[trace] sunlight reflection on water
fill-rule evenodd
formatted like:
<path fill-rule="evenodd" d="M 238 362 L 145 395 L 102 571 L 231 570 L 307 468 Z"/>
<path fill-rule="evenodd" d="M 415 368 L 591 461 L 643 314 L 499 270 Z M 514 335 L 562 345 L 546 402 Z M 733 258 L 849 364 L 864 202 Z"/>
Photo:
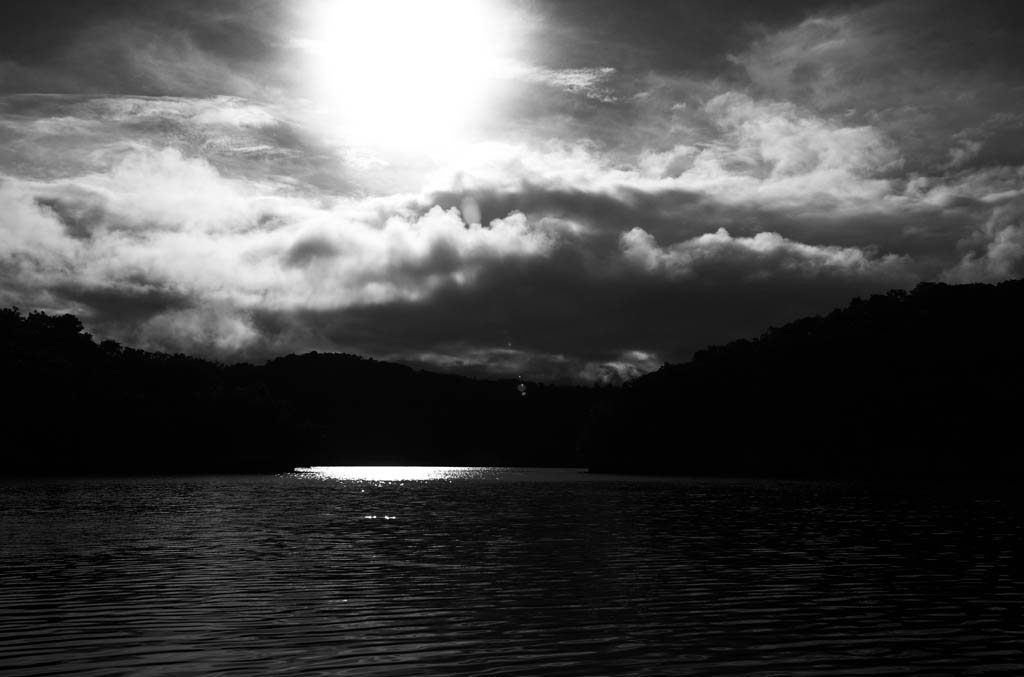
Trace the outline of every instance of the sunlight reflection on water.
<path fill-rule="evenodd" d="M 391 677 L 740 675 L 967 674 L 998 671 L 1024 675 L 1024 560 L 1024 507 L 1015 496 L 975 496 L 832 483 L 613 477 L 570 468 L 389 467 L 318 467 L 276 476 L 233 476 L 0 479 L 0 673 L 30 676 L 309 674 Z"/>
<path fill-rule="evenodd" d="M 483 479 L 498 474 L 503 468 L 483 467 L 414 466 L 317 466 L 308 468 L 299 468 L 297 472 L 313 475 L 317 479 L 374 482 L 391 482 L 462 479 Z"/>

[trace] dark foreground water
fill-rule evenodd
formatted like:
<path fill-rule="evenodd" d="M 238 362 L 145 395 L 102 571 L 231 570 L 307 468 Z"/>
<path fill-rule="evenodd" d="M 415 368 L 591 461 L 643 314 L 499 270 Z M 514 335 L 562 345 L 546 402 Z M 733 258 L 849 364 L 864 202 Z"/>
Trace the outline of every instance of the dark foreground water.
<path fill-rule="evenodd" d="M 22 675 L 205 675 L 219 674 L 430 675 L 815 675 L 1024 673 L 1024 575 L 1021 570 L 1022 516 L 1018 502 L 999 498 L 795 482 L 626 479 L 589 476 L 576 471 L 368 469 L 327 469 L 323 473 L 281 476 L 0 481 L 0 673 Z"/>

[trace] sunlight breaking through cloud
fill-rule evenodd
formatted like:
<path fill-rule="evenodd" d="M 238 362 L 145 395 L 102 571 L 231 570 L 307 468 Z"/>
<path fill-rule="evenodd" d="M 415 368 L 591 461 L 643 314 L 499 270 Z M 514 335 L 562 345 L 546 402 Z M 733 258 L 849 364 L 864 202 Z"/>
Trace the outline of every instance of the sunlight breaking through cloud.
<path fill-rule="evenodd" d="M 256 12 L 225 5 L 216 25 L 202 22 L 208 8 L 177 15 L 182 29 L 174 36 L 154 29 L 153 8 L 118 10 L 68 31 L 74 35 L 46 64 L 17 42 L 0 70 L 0 296 L 4 303 L 79 313 L 97 334 L 148 347 L 250 359 L 309 349 L 344 350 L 476 373 L 506 374 L 516 370 L 590 380 L 651 369 L 707 345 L 845 302 L 850 296 L 928 280 L 993 281 L 1017 276 L 1024 260 L 1018 215 L 1024 172 L 1024 128 L 1015 68 L 973 58 L 968 39 L 937 22 L 928 36 L 910 42 L 907 21 L 933 22 L 918 4 L 879 3 L 832 13 L 780 14 L 741 44 L 706 16 L 706 53 L 693 50 L 684 69 L 660 41 L 660 25 L 676 25 L 656 7 L 643 17 L 621 7 L 623 51 L 600 50 L 601 23 L 570 9 L 496 1 L 485 3 L 363 5 L 267 2 Z M 218 25 L 249 37 L 249 48 L 224 38 Z M 117 40 L 100 41 L 102 26 L 118 26 Z"/>

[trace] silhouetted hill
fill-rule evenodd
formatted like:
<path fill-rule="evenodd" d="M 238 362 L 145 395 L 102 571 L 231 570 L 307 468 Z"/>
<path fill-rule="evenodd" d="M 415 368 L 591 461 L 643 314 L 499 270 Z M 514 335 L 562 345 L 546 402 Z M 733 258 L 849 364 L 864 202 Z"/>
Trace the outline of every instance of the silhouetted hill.
<path fill-rule="evenodd" d="M 1024 307 L 1024 280 L 992 285 L 921 284 L 911 292 L 898 291 L 856 300 L 824 317 L 810 317 L 768 331 L 759 337 L 701 351 L 690 363 L 667 366 L 632 383 L 604 403 L 603 424 L 590 437 L 591 466 L 601 470 L 695 474 L 873 477 L 976 476 L 1004 477 L 1024 469 L 1018 428 L 1024 382 L 1022 311 Z"/>
<path fill-rule="evenodd" d="M 590 398 L 588 390 L 530 384 L 527 397 L 520 396 L 514 381 L 484 381 L 418 371 L 403 366 L 347 355 L 313 353 L 284 357 L 261 365 L 223 365 L 182 355 L 168 355 L 127 348 L 110 341 L 95 343 L 76 317 L 0 309 L 0 368 L 7 400 L 0 472 L 164 472 L 289 470 L 300 465 L 377 463 L 565 465 L 582 463 L 573 422 L 583 419 Z"/>
<path fill-rule="evenodd" d="M 911 292 L 895 291 L 854 302 L 826 316 L 806 318 L 765 332 L 762 336 L 700 351 L 689 364 L 670 365 L 618 388 L 576 388 L 530 384 L 528 397 L 521 397 L 514 381 L 480 380 L 421 371 L 350 355 L 313 353 L 283 357 L 261 365 L 223 365 L 187 356 L 153 353 L 92 340 L 76 317 L 0 310 L 0 368 L 7 400 L 0 472 L 144 472 L 285 470 L 313 464 L 588 465 L 594 470 L 691 474 L 854 477 L 1009 476 L 1024 469 L 1016 427 L 1024 381 L 1021 357 L 1024 280 L 992 285 L 922 284 Z"/>

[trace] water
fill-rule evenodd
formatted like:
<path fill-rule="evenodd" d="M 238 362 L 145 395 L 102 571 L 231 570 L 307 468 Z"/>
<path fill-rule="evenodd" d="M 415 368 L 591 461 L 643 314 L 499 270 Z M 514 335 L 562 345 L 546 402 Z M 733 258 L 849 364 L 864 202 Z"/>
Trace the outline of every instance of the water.
<path fill-rule="evenodd" d="M 1022 512 L 1010 499 L 795 482 L 682 480 L 597 477 L 570 470 L 430 469 L 336 469 L 284 476 L 0 481 L 0 671 L 16 675 L 187 675 L 234 674 L 427 675 L 767 675 L 962 674 L 988 671 L 1024 675 L 1024 573 L 1021 568 Z"/>

